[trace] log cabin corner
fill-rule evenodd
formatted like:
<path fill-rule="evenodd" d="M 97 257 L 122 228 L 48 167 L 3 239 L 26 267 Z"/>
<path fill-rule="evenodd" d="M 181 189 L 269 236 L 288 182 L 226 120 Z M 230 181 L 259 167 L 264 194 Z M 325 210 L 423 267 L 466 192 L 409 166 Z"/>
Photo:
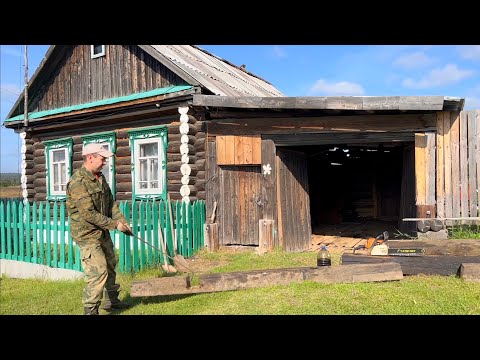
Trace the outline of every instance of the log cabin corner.
<path fill-rule="evenodd" d="M 22 137 L 22 178 L 23 196 L 26 201 L 61 201 L 65 199 L 65 187 L 72 172 L 82 165 L 82 146 L 93 141 L 103 144 L 116 154 L 103 170 L 117 200 L 165 200 L 169 197 L 186 202 L 202 200 L 206 203 L 206 229 L 220 246 L 238 245 L 271 248 L 279 247 L 292 252 L 307 250 L 311 245 L 312 234 L 322 234 L 327 225 L 356 221 L 387 220 L 404 233 L 416 232 L 415 224 L 401 221 L 407 217 L 451 217 L 457 215 L 474 217 L 478 215 L 478 172 L 479 111 L 463 111 L 464 99 L 444 96 L 286 97 L 271 84 L 248 71 L 195 46 L 185 45 L 52 45 L 28 84 L 28 119 L 24 119 L 24 95 L 20 95 L 3 125 L 14 130 Z"/>

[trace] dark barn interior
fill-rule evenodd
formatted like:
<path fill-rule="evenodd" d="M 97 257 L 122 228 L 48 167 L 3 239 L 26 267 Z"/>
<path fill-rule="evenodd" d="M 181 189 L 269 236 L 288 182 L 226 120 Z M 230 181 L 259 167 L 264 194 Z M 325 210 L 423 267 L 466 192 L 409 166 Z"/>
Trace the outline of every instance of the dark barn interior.
<path fill-rule="evenodd" d="M 374 237 L 388 230 L 392 238 L 401 238 L 405 236 L 399 229 L 399 223 L 402 193 L 402 180 L 405 143 L 375 143 L 371 144 L 327 145 L 297 147 L 304 152 L 308 161 L 308 171 L 312 232 L 314 236 L 335 236 L 359 238 Z M 413 172 L 407 172 L 408 176 L 414 176 Z"/>

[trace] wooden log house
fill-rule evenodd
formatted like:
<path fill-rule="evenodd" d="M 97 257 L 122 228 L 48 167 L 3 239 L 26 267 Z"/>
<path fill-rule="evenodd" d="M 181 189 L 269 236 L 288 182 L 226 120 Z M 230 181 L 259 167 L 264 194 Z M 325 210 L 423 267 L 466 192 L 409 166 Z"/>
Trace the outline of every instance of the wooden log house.
<path fill-rule="evenodd" d="M 19 133 L 24 142 L 22 148 L 22 186 L 25 199 L 39 201 L 65 199 L 65 186 L 70 176 L 82 163 L 81 151 L 83 144 L 94 141 L 104 144 L 117 155 L 104 170 L 117 200 L 165 199 L 168 191 L 172 199 L 187 201 L 205 200 L 208 224 L 220 245 L 260 246 L 269 249 L 280 246 L 287 251 L 302 251 L 310 247 L 312 233 L 318 233 L 321 224 L 335 224 L 360 219 L 388 219 L 395 222 L 402 231 L 414 231 L 401 219 L 407 217 L 450 217 L 456 215 L 477 217 L 478 207 L 479 125 L 479 112 L 462 112 L 464 99 L 438 96 L 346 97 L 286 97 L 270 83 L 247 71 L 194 46 L 178 45 L 55 45 L 50 47 L 28 85 L 28 120 L 24 121 L 24 95 L 20 95 L 3 124 Z"/>

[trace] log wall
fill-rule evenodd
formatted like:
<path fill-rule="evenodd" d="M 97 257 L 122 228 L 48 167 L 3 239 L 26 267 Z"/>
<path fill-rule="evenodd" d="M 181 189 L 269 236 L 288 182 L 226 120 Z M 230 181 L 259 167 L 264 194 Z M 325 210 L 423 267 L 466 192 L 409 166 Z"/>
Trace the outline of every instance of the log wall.
<path fill-rule="evenodd" d="M 65 134 L 55 137 L 50 134 L 46 136 L 28 133 L 26 137 L 27 150 L 25 164 L 26 169 L 28 197 L 29 201 L 46 201 L 47 191 L 45 145 L 43 141 L 58 138 L 66 138 Z M 188 136 L 188 164 L 191 168 L 188 184 L 190 191 L 190 202 L 199 199 L 205 200 L 205 139 L 204 122 L 189 114 L 189 129 Z M 115 175 L 116 183 L 116 200 L 131 200 L 132 196 L 131 156 L 129 140 L 127 131 L 134 129 L 133 127 L 111 128 L 102 127 L 101 131 L 115 131 L 116 135 Z M 182 156 L 180 152 L 181 136 L 179 129 L 180 121 L 170 120 L 163 122 L 167 127 L 168 136 L 167 159 L 167 189 L 172 200 L 181 200 L 180 189 L 182 185 L 182 175 L 180 171 Z M 72 172 L 80 168 L 83 162 L 81 153 L 83 140 L 81 136 L 94 135 L 101 130 L 97 128 L 88 128 L 81 132 L 77 131 L 71 136 L 73 140 Z M 148 123 L 143 121 L 142 126 L 162 125 L 162 120 L 157 118 Z"/>

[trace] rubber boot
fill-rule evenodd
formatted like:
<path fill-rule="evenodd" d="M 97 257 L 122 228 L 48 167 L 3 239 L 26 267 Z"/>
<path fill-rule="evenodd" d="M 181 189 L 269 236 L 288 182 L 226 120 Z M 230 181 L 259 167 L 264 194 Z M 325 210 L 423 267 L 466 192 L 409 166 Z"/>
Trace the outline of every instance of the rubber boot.
<path fill-rule="evenodd" d="M 130 307 L 130 304 L 123 302 L 118 298 L 119 292 L 118 290 L 114 290 L 112 291 L 105 291 L 105 301 L 103 307 L 103 309 L 107 311 L 114 310 L 118 310 L 125 309 Z"/>
<path fill-rule="evenodd" d="M 99 315 L 99 305 L 101 304 L 98 304 L 92 307 L 84 307 L 84 315 Z"/>

